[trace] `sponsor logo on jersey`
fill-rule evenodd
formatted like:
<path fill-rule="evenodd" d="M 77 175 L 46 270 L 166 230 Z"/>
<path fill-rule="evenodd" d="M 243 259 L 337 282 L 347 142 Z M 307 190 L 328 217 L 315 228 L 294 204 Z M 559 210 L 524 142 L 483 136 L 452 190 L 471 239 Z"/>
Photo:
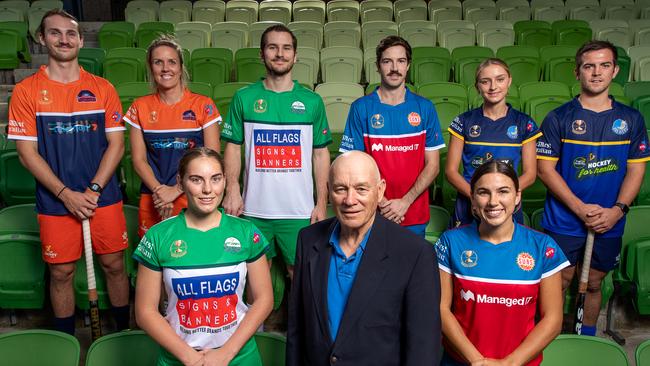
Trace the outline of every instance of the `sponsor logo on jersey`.
<path fill-rule="evenodd" d="M 349 135 L 343 135 L 342 138 L 340 148 L 342 149 L 349 150 L 353 150 L 354 148 L 354 142 L 353 138 L 348 136 Z"/>
<path fill-rule="evenodd" d="M 98 128 L 98 123 L 95 121 L 82 120 L 84 121 L 64 122 L 59 121 L 57 122 L 52 122 L 48 123 L 48 131 L 52 134 L 62 135 L 80 133 L 87 133 L 96 131 Z"/>
<path fill-rule="evenodd" d="M 305 107 L 305 106 L 302 102 L 298 101 L 294 101 L 291 106 L 291 112 L 298 114 L 304 114 L 306 110 Z"/>
<path fill-rule="evenodd" d="M 151 111 L 149 115 L 149 123 L 156 123 L 157 121 L 157 111 Z"/>
<path fill-rule="evenodd" d="M 194 139 L 186 138 L 159 138 L 150 140 L 150 146 L 154 149 L 162 149 L 185 150 L 190 149 L 196 146 L 196 142 Z"/>
<path fill-rule="evenodd" d="M 48 90 L 44 89 L 42 90 L 40 90 L 39 95 L 38 103 L 42 105 L 52 104 L 52 99 Z"/>
<path fill-rule="evenodd" d="M 302 168 L 301 131 L 297 129 L 256 129 L 253 131 L 255 167 L 259 169 L 270 169 L 273 171 L 280 169 L 298 170 Z"/>
<path fill-rule="evenodd" d="M 553 153 L 551 144 L 547 142 L 539 140 L 537 140 L 536 149 L 537 154 L 544 155 L 550 155 Z"/>
<path fill-rule="evenodd" d="M 623 135 L 627 133 L 628 131 L 628 123 L 624 120 L 620 119 L 617 119 L 613 122 L 612 126 L 612 130 L 615 134 L 619 135 Z"/>
<path fill-rule="evenodd" d="M 590 153 L 588 159 L 584 157 L 579 157 L 574 159 L 573 166 L 577 169 L 576 178 L 581 179 L 592 176 L 596 176 L 607 173 L 617 171 L 619 167 L 617 161 L 611 158 L 602 159 L 598 159 L 594 153 Z"/>
<path fill-rule="evenodd" d="M 462 129 L 460 121 L 460 118 L 457 116 L 451 121 L 450 126 L 453 129 L 457 131 L 461 131 Z"/>
<path fill-rule="evenodd" d="M 172 289 L 178 299 L 176 305 L 181 331 L 187 334 L 198 332 L 217 333 L 229 329 L 237 324 L 237 316 L 236 307 L 238 302 L 237 291 L 239 284 L 239 272 L 183 278 L 172 278 Z"/>
<path fill-rule="evenodd" d="M 26 129 L 24 123 L 22 122 L 17 121 L 13 120 L 9 120 L 8 123 L 8 134 L 12 135 L 13 134 L 24 134 L 26 133 Z"/>
<path fill-rule="evenodd" d="M 380 114 L 373 114 L 375 115 L 371 116 L 371 126 L 376 129 L 378 129 L 384 127 L 384 117 Z"/>
<path fill-rule="evenodd" d="M 233 237 L 229 237 L 225 240 L 224 245 L 224 249 L 226 252 L 230 252 L 235 253 L 240 251 L 241 249 L 241 244 L 239 240 L 237 238 Z"/>
<path fill-rule="evenodd" d="M 638 146 L 638 150 L 642 152 L 645 152 L 647 148 L 647 144 L 646 140 L 642 140 L 639 144 Z"/>
<path fill-rule="evenodd" d="M 373 143 L 371 146 L 371 151 L 383 151 L 384 148 L 382 143 Z"/>
<path fill-rule="evenodd" d="M 470 290 L 466 291 L 462 289 L 460 291 L 460 297 L 466 302 L 470 301 L 474 301 L 480 304 L 496 304 L 505 305 L 506 307 L 519 306 L 524 306 L 530 304 L 533 298 L 532 296 L 525 296 L 513 298 L 509 297 L 491 296 L 484 294 L 475 294 Z"/>
<path fill-rule="evenodd" d="M 254 112 L 258 113 L 262 113 L 266 112 L 267 108 L 267 102 L 263 99 L 257 99 L 259 100 L 255 101 L 253 109 L 254 109 Z"/>
<path fill-rule="evenodd" d="M 517 139 L 518 135 L 518 129 L 516 125 L 511 125 L 513 126 L 509 126 L 507 130 L 507 136 L 511 139 Z"/>
<path fill-rule="evenodd" d="M 378 143 L 373 143 L 371 146 L 371 151 L 400 152 L 405 152 L 414 151 L 418 150 L 420 144 L 416 143 L 408 145 L 394 145 Z"/>
<path fill-rule="evenodd" d="M 473 138 L 480 136 L 481 132 L 481 127 L 478 125 L 474 125 L 470 127 L 469 133 L 470 137 L 475 137 Z"/>
<path fill-rule="evenodd" d="M 52 250 L 52 246 L 47 244 L 43 250 L 43 255 L 52 259 L 57 257 L 58 255 L 57 253 Z"/>
<path fill-rule="evenodd" d="M 182 240 L 176 240 L 171 244 L 170 249 L 170 255 L 174 258 L 179 258 L 185 256 L 187 253 L 187 243 Z"/>
<path fill-rule="evenodd" d="M 326 135 L 328 133 L 328 129 L 326 128 L 324 129 L 323 129 L 321 133 L 324 135 Z"/>
<path fill-rule="evenodd" d="M 487 152 L 484 156 L 477 156 L 473 157 L 471 161 L 471 165 L 475 168 L 477 168 L 486 162 L 493 159 L 493 155 L 491 152 Z"/>
<path fill-rule="evenodd" d="M 76 98 L 78 102 L 82 103 L 87 102 L 95 102 L 97 101 L 96 97 L 91 91 L 87 90 L 81 90 L 77 96 Z"/>
<path fill-rule="evenodd" d="M 415 112 L 411 112 L 408 116 L 408 121 L 411 126 L 415 127 L 419 126 L 421 122 L 421 118 L 419 114 Z"/>
<path fill-rule="evenodd" d="M 204 107 L 204 113 L 209 116 L 210 116 L 214 113 L 215 107 L 213 104 L 206 104 Z"/>
<path fill-rule="evenodd" d="M 461 265 L 469 268 L 473 267 L 477 265 L 478 258 L 476 252 L 471 250 L 463 250 L 461 254 Z"/>
<path fill-rule="evenodd" d="M 551 247 L 547 247 L 545 251 L 545 257 L 550 259 L 554 257 L 555 253 L 555 249 Z"/>
<path fill-rule="evenodd" d="M 116 111 L 112 114 L 111 119 L 116 122 L 118 122 L 120 119 L 121 121 L 122 115 L 120 114 L 121 113 Z"/>
<path fill-rule="evenodd" d="M 526 127 L 526 128 L 528 132 L 532 131 L 534 125 L 532 121 L 528 121 Z"/>
<path fill-rule="evenodd" d="M 259 243 L 260 239 L 260 237 L 259 233 L 254 233 L 253 238 L 253 243 Z"/>
<path fill-rule="evenodd" d="M 532 270 L 535 266 L 535 259 L 529 253 L 525 252 L 522 252 L 517 255 L 516 261 L 517 265 L 524 271 L 528 271 Z"/>
<path fill-rule="evenodd" d="M 572 132 L 577 135 L 582 135 L 586 133 L 586 122 L 583 120 L 574 120 L 572 123 Z"/>
<path fill-rule="evenodd" d="M 196 115 L 194 111 L 190 110 L 183 111 L 181 119 L 184 121 L 196 121 Z"/>

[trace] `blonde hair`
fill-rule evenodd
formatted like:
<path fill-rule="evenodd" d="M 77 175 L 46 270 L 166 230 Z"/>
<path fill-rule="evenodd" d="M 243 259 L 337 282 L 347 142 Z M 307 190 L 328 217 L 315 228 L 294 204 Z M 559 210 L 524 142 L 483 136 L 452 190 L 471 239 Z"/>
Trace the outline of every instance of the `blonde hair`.
<path fill-rule="evenodd" d="M 511 73 L 507 64 L 502 60 L 498 58 L 487 58 L 478 65 L 475 75 L 475 86 L 478 91 L 479 78 L 482 71 L 489 66 L 494 65 L 501 66 L 506 72 L 509 78 L 511 77 Z"/>
<path fill-rule="evenodd" d="M 182 71 L 180 79 L 182 89 L 186 86 L 189 79 L 189 74 L 185 66 L 182 48 L 173 35 L 164 34 L 152 41 L 147 50 L 147 70 L 150 83 L 153 91 L 158 91 L 158 86 L 153 76 L 151 64 L 152 64 L 153 51 L 157 48 L 163 46 L 169 47 L 175 50 L 177 54 L 181 67 Z"/>

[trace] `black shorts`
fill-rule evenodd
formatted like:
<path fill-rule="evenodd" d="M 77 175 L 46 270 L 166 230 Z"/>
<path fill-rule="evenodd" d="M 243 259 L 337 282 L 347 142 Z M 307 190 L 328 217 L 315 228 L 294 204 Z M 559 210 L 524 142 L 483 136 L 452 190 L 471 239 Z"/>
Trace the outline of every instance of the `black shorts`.
<path fill-rule="evenodd" d="M 596 234 L 594 241 L 591 263 L 591 268 L 604 272 L 609 272 L 619 264 L 622 245 L 622 237 L 608 238 L 604 238 Z M 560 247 L 573 267 L 578 263 L 582 262 L 585 247 L 586 237 L 578 237 L 559 234 L 545 230 L 545 233 L 552 237 Z"/>

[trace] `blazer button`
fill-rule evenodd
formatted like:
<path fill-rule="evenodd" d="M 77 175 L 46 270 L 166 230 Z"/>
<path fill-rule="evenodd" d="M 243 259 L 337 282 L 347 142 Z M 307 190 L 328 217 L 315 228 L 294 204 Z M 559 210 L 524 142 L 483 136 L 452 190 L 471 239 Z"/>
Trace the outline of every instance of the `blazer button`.
<path fill-rule="evenodd" d="M 330 362 L 332 364 L 333 364 L 337 363 L 338 359 L 337 356 L 333 355 L 332 357 L 331 355 Z"/>

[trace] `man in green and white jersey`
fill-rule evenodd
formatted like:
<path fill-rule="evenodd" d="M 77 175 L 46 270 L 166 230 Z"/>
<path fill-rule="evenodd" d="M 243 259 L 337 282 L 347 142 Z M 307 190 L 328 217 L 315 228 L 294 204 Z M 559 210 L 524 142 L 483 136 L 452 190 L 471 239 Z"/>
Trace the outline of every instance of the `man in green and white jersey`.
<path fill-rule="evenodd" d="M 266 77 L 251 85 L 241 89 L 234 95 L 222 132 L 222 138 L 226 141 L 225 154 L 227 187 L 223 205 L 226 213 L 237 216 L 243 214 L 257 226 L 268 240 L 280 249 L 291 277 L 293 272 L 297 234 L 301 228 L 325 218 L 326 214 L 329 153 L 326 146 L 332 142 L 323 102 L 317 94 L 292 80 L 291 70 L 296 60 L 297 39 L 286 26 L 276 25 L 267 29 L 261 36 L 261 56 L 267 70 Z M 239 182 L 242 143 L 244 146 L 245 156 L 243 200 Z M 269 258 L 275 255 L 274 246 L 270 247 Z M 316 204 L 314 204 L 314 185 L 316 189 Z"/>

